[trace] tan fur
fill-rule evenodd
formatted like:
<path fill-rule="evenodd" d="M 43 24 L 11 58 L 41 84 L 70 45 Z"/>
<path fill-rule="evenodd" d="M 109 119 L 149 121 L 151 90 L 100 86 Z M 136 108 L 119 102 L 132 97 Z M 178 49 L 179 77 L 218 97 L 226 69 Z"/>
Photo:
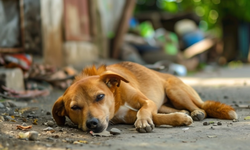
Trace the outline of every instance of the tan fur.
<path fill-rule="evenodd" d="M 207 101 L 202 105 L 202 109 L 204 109 L 208 115 L 208 116 L 217 118 L 222 119 L 237 119 L 237 114 L 233 112 L 235 112 L 235 110 L 233 108 L 225 104 L 219 102 L 213 101 Z"/>
<path fill-rule="evenodd" d="M 73 123 L 77 124 L 83 131 L 90 130 L 94 132 L 101 132 L 107 128 L 109 122 L 114 123 L 119 123 L 134 124 L 138 132 L 151 132 L 155 125 L 171 125 L 173 126 L 188 125 L 192 124 L 193 120 L 203 120 L 207 115 L 210 116 L 223 119 L 233 119 L 237 118 L 237 115 L 233 108 L 227 105 L 216 102 L 208 101 L 204 103 L 200 98 L 193 88 L 185 84 L 179 79 L 172 75 L 160 73 L 149 69 L 138 64 L 129 62 L 120 63 L 108 66 L 102 66 L 97 69 L 95 66 L 84 69 L 82 73 L 77 77 L 73 83 L 55 103 L 52 110 L 53 116 L 58 125 L 63 125 L 65 122 L 65 117 L 69 117 Z M 186 115 L 190 113 L 192 116 Z"/>

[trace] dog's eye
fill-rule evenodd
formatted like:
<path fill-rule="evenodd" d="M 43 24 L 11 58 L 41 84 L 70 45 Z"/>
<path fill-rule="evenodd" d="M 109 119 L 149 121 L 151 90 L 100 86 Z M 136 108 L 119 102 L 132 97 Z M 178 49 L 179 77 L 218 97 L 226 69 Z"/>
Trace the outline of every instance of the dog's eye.
<path fill-rule="evenodd" d="M 105 96 L 104 94 L 103 94 L 99 94 L 98 96 L 97 94 L 96 101 L 98 101 L 102 100 Z"/>
<path fill-rule="evenodd" d="M 82 109 L 78 106 L 75 105 L 70 108 L 73 110 L 80 110 Z"/>

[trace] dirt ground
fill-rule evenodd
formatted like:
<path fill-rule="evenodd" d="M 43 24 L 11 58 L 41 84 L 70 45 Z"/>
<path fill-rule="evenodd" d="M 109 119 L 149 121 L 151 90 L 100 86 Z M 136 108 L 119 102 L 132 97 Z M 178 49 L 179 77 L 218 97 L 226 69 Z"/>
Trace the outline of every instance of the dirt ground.
<path fill-rule="evenodd" d="M 248 106 L 250 105 L 250 66 L 236 69 L 222 68 L 194 75 L 190 77 L 181 78 L 195 88 L 203 100 L 211 99 L 220 101 L 234 106 L 240 119 L 235 121 L 227 120 L 221 120 L 212 118 L 208 118 L 200 122 L 195 122 L 190 126 L 175 127 L 165 126 L 158 127 L 151 133 L 138 133 L 132 125 L 111 125 L 108 130 L 115 127 L 121 130 L 121 134 L 108 137 L 95 137 L 88 133 L 80 130 L 68 120 L 64 127 L 59 127 L 54 124 L 51 114 L 51 109 L 54 102 L 64 91 L 54 89 L 48 97 L 34 99 L 30 101 L 22 101 L 14 102 L 18 107 L 8 106 L 0 107 L 0 150 L 10 150 L 35 149 L 39 150 L 48 149 L 61 149 L 108 150 L 129 150 L 133 149 L 137 150 L 168 149 L 173 149 L 177 150 L 182 149 L 188 150 L 203 149 L 231 149 L 240 150 L 249 149 L 250 133 L 250 120 L 245 117 L 250 116 L 250 110 Z M 38 131 L 38 138 L 34 141 L 18 138 L 19 132 Z M 31 129 L 24 131 L 17 129 L 17 125 L 21 125 L 24 123 L 27 125 L 32 125 Z M 52 131 L 44 131 L 49 121 Z M 205 121 L 210 125 L 203 125 Z"/>

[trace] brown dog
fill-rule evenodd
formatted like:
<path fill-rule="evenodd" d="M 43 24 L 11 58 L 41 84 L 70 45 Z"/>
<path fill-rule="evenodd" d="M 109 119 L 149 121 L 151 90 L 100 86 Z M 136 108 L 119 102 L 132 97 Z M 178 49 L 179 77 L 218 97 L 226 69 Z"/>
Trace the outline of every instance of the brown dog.
<path fill-rule="evenodd" d="M 175 126 L 188 125 L 192 124 L 193 120 L 200 121 L 208 116 L 223 119 L 237 119 L 237 115 L 233 108 L 220 102 L 210 101 L 203 102 L 194 89 L 184 83 L 178 78 L 171 75 L 157 72 L 135 63 L 129 62 L 124 62 L 107 66 L 102 66 L 97 69 L 94 66 L 83 70 L 82 74 L 76 77 L 75 81 L 55 103 L 52 110 L 53 116 L 58 125 L 64 125 L 65 121 L 65 116 L 69 117 L 73 123 L 77 124 L 83 131 L 90 130 L 97 133 L 106 130 L 110 121 L 112 123 L 117 123 L 134 124 L 138 132 L 151 132 L 155 125 L 170 125 Z M 191 118 L 187 113 L 191 112 Z"/>

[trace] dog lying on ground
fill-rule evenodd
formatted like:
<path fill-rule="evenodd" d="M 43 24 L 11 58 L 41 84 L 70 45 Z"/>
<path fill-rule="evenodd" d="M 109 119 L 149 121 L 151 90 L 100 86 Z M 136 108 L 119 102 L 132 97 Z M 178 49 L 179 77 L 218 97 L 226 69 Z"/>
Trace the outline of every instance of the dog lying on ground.
<path fill-rule="evenodd" d="M 151 132 L 154 128 L 155 125 L 164 125 L 179 126 L 192 124 L 193 120 L 200 121 L 208 116 L 223 119 L 237 119 L 237 115 L 235 111 L 232 107 L 222 103 L 213 101 L 207 101 L 203 102 L 199 96 L 193 88 L 185 84 L 175 76 L 154 71 L 135 63 L 129 62 L 124 62 L 107 66 L 101 66 L 97 69 L 95 66 L 84 69 L 81 75 L 77 76 L 75 80 L 69 88 L 65 92 L 55 103 L 52 110 L 53 117 L 58 125 L 64 125 L 66 116 L 81 129 L 84 131 L 90 130 L 96 133 L 102 132 L 107 129 L 109 122 L 116 124 L 118 123 L 133 124 L 138 132 Z M 190 111 L 190 116 L 188 115 Z"/>

